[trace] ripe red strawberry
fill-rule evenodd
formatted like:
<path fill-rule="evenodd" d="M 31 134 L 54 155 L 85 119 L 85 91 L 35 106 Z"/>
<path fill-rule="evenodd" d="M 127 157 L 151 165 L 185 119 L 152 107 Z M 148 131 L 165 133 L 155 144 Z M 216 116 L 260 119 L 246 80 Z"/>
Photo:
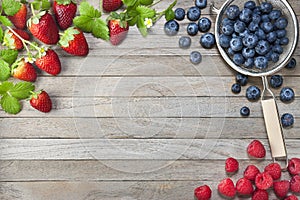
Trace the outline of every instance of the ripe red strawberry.
<path fill-rule="evenodd" d="M 89 53 L 89 49 L 88 44 L 85 37 L 83 33 L 80 29 L 73 27 L 71 27 L 66 30 L 65 31 L 59 42 L 59 43 L 63 50 L 70 54 L 78 56 L 85 56 Z"/>
<path fill-rule="evenodd" d="M 209 200 L 211 198 L 212 192 L 209 186 L 205 185 L 204 185 L 197 187 L 194 191 L 195 198 L 198 200 Z"/>
<path fill-rule="evenodd" d="M 102 0 L 102 5 L 103 11 L 107 12 L 111 12 L 116 10 L 120 8 L 123 4 L 122 0 Z"/>
<path fill-rule="evenodd" d="M 33 82 L 36 80 L 37 76 L 36 70 L 35 69 L 31 63 L 27 62 L 26 63 L 24 58 L 21 58 L 13 64 L 12 69 L 12 76 L 18 79 L 26 81 Z"/>
<path fill-rule="evenodd" d="M 277 197 L 281 199 L 285 197 L 286 197 L 286 196 L 289 191 L 290 186 L 290 182 L 287 180 L 281 180 L 283 181 L 278 181 L 273 183 L 273 185 L 274 191 Z"/>
<path fill-rule="evenodd" d="M 267 191 L 265 190 L 256 189 L 253 194 L 252 196 L 252 200 L 269 200 L 269 195 Z"/>
<path fill-rule="evenodd" d="M 254 181 L 256 176 L 256 175 L 260 173 L 259 169 L 254 165 L 251 165 L 247 166 L 247 167 L 244 172 L 244 178 L 249 179 L 247 180 Z"/>
<path fill-rule="evenodd" d="M 281 176 L 281 166 L 277 163 L 271 163 L 269 164 L 265 167 L 264 171 L 269 173 L 272 176 L 273 180 L 278 180 Z"/>
<path fill-rule="evenodd" d="M 33 17 L 29 19 L 28 23 L 28 27 L 33 36 L 40 40 L 42 42 L 49 45 L 58 43 L 59 37 L 59 31 L 57 26 L 52 16 L 47 12 L 43 11 L 38 14 L 34 15 Z"/>
<path fill-rule="evenodd" d="M 248 155 L 256 158 L 264 158 L 266 154 L 266 151 L 262 143 L 258 140 L 254 140 L 248 145 L 247 150 Z"/>
<path fill-rule="evenodd" d="M 233 198 L 236 194 L 236 189 L 233 182 L 230 178 L 226 178 L 224 179 L 219 183 L 218 188 L 219 193 L 224 196 L 229 198 Z"/>
<path fill-rule="evenodd" d="M 110 40 L 111 44 L 116 45 L 120 44 L 126 37 L 129 29 L 129 26 L 127 22 L 119 19 L 110 19 L 108 22 L 109 33 L 110 35 Z"/>
<path fill-rule="evenodd" d="M 253 186 L 250 180 L 249 180 L 245 178 L 242 178 L 238 180 L 236 184 L 236 189 L 238 193 L 238 194 L 243 195 L 251 195 L 253 192 L 254 191 Z"/>
<path fill-rule="evenodd" d="M 77 9 L 77 4 L 71 0 L 55 0 L 53 3 L 53 9 L 55 18 L 58 25 L 60 29 L 64 30 L 68 28 L 72 25 L 74 17 L 75 17 Z"/>
<path fill-rule="evenodd" d="M 238 171 L 239 167 L 239 165 L 238 161 L 234 158 L 230 157 L 231 158 L 227 158 L 225 162 L 225 171 L 229 173 L 233 173 Z"/>
<path fill-rule="evenodd" d="M 51 111 L 52 107 L 52 102 L 47 92 L 43 91 L 39 91 L 41 92 L 34 93 L 31 98 L 30 101 L 31 106 L 36 109 L 42 112 L 44 112 L 46 113 Z"/>
<path fill-rule="evenodd" d="M 22 50 L 24 46 L 22 41 L 21 40 L 18 36 L 26 40 L 29 40 L 30 38 L 29 34 L 25 31 L 20 29 L 13 29 L 13 31 L 18 35 L 16 35 L 10 30 L 5 31 L 4 41 L 4 45 L 5 45 L 11 49 L 20 50 Z"/>
<path fill-rule="evenodd" d="M 12 16 L 8 16 L 9 19 L 14 25 L 17 29 L 24 29 L 26 25 L 27 15 L 27 8 L 25 4 L 21 4 L 21 6 L 19 10 L 16 14 Z"/>
<path fill-rule="evenodd" d="M 258 174 L 257 175 L 255 178 L 255 184 L 257 188 L 262 190 L 266 190 L 271 187 L 272 187 L 273 183 L 273 179 L 271 175 L 267 172 L 263 172 Z"/>
<path fill-rule="evenodd" d="M 298 200 L 297 196 L 293 195 L 290 195 L 288 196 L 283 200 Z"/>
<path fill-rule="evenodd" d="M 296 193 L 300 193 L 300 175 L 297 175 L 293 176 L 290 182 L 290 187 L 291 191 Z"/>
<path fill-rule="evenodd" d="M 36 59 L 35 63 L 37 67 L 46 72 L 50 74 L 55 76 L 56 75 L 60 73 L 61 69 L 61 63 L 59 58 L 57 54 L 54 50 L 50 49 L 49 49 L 45 52 L 46 54 L 40 58 Z"/>
<path fill-rule="evenodd" d="M 294 158 L 290 159 L 290 160 L 288 164 L 288 170 L 291 175 L 298 175 L 296 174 L 300 175 L 300 159 L 298 158 Z"/>

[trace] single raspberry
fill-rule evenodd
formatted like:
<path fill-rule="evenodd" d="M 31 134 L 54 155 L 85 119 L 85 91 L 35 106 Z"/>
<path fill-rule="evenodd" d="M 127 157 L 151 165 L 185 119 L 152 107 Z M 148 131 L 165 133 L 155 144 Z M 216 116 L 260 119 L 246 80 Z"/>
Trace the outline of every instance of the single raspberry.
<path fill-rule="evenodd" d="M 211 198 L 212 192 L 209 186 L 205 185 L 203 185 L 198 187 L 194 190 L 194 194 L 197 200 L 209 200 Z"/>
<path fill-rule="evenodd" d="M 254 165 L 251 165 L 247 166 L 247 167 L 244 172 L 244 178 L 246 178 L 251 181 L 254 181 L 257 174 L 260 173 L 259 169 Z"/>
<path fill-rule="evenodd" d="M 263 172 L 258 174 L 257 175 L 255 178 L 255 184 L 257 188 L 262 190 L 266 190 L 272 186 L 273 184 L 273 179 L 271 175 L 267 172 Z"/>
<path fill-rule="evenodd" d="M 298 200 L 297 196 L 293 195 L 290 195 L 288 196 L 283 200 Z"/>
<path fill-rule="evenodd" d="M 278 180 L 281 176 L 281 166 L 277 163 L 271 163 L 269 164 L 265 167 L 264 171 L 269 173 L 272 176 L 273 180 Z"/>
<path fill-rule="evenodd" d="M 267 191 L 266 190 L 262 190 L 259 189 L 255 190 L 252 196 L 252 200 L 267 200 L 269 199 L 269 195 Z"/>
<path fill-rule="evenodd" d="M 288 170 L 291 175 L 298 175 L 296 174 L 300 175 L 300 159 L 298 158 L 294 158 L 290 159 L 290 160 L 288 164 Z"/>
<path fill-rule="evenodd" d="M 249 180 L 245 178 L 242 178 L 238 180 L 236 184 L 236 189 L 238 193 L 238 194 L 243 195 L 251 195 L 253 192 L 254 191 L 253 186 L 250 180 Z"/>
<path fill-rule="evenodd" d="M 236 189 L 233 182 L 230 178 L 226 178 L 224 179 L 220 182 L 218 186 L 218 190 L 220 194 L 226 197 L 233 198 L 236 194 Z"/>
<path fill-rule="evenodd" d="M 248 145 L 247 150 L 247 152 L 249 156 L 257 158 L 264 158 L 266 154 L 266 151 L 262 143 L 258 140 L 254 140 Z"/>
<path fill-rule="evenodd" d="M 290 182 L 290 189 L 291 191 L 296 193 L 300 193 L 300 175 L 297 175 L 293 176 Z"/>
<path fill-rule="evenodd" d="M 277 197 L 281 199 L 282 198 L 286 197 L 286 196 L 289 191 L 290 186 L 290 182 L 287 180 L 282 180 L 280 181 L 274 182 L 273 185 L 274 191 Z"/>
<path fill-rule="evenodd" d="M 238 161 L 234 158 L 230 157 L 231 158 L 227 158 L 225 162 L 225 171 L 229 173 L 233 173 L 238 171 L 239 167 L 239 165 Z"/>

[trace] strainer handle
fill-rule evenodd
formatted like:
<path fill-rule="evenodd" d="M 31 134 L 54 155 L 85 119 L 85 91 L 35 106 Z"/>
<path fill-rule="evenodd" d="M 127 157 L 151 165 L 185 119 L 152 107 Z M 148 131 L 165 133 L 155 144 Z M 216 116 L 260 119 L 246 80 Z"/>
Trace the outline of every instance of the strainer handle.
<path fill-rule="evenodd" d="M 285 165 L 283 169 L 286 169 L 288 164 L 288 160 L 286 148 L 284 138 L 282 126 L 279 115 L 278 110 L 278 109 L 275 97 L 272 91 L 270 90 L 266 76 L 262 76 L 263 86 L 263 90 L 261 100 L 262 107 L 264 119 L 268 137 L 272 157 L 274 162 L 275 162 L 279 159 L 284 159 L 285 163 Z M 270 93 L 271 97 L 267 97 L 266 93 Z"/>

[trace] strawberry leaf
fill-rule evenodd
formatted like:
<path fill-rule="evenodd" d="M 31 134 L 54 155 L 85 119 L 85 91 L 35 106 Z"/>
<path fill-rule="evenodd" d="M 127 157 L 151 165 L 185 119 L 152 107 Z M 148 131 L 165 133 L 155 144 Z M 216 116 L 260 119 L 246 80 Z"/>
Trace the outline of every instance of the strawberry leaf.
<path fill-rule="evenodd" d="M 31 3 L 35 11 L 36 10 L 40 10 L 38 11 L 43 10 L 45 10 L 43 11 L 48 10 L 49 10 L 51 6 L 51 3 L 47 0 L 36 0 Z"/>
<path fill-rule="evenodd" d="M 5 82 L 0 83 L 0 94 L 3 95 L 8 91 L 14 86 L 12 82 L 7 81 L 3 81 Z"/>
<path fill-rule="evenodd" d="M 136 4 L 138 0 L 123 0 L 123 2 L 126 7 L 130 7 L 135 5 Z"/>
<path fill-rule="evenodd" d="M 21 7 L 21 3 L 15 0 L 2 0 L 2 7 L 4 11 L 5 14 L 9 16 L 13 16 L 14 15 L 19 11 Z"/>
<path fill-rule="evenodd" d="M 140 0 L 140 4 L 143 5 L 147 6 L 152 4 L 154 1 L 155 0 Z"/>
<path fill-rule="evenodd" d="M 139 30 L 143 37 L 144 35 L 144 37 L 147 36 L 148 32 L 147 33 L 147 28 L 144 22 L 144 18 L 140 17 L 139 17 L 137 22 L 137 26 Z"/>
<path fill-rule="evenodd" d="M 10 68 L 8 63 L 1 59 L 0 62 L 0 81 L 6 81 L 10 76 Z"/>
<path fill-rule="evenodd" d="M 28 82 L 19 82 L 13 86 L 9 91 L 10 94 L 14 97 L 20 100 L 22 99 L 26 99 L 26 98 L 30 97 L 31 93 L 35 88 L 35 87 L 32 83 Z"/>
<path fill-rule="evenodd" d="M 75 25 L 76 26 L 82 30 L 82 31 L 87 32 L 91 32 L 93 28 L 93 21 L 90 16 L 81 15 L 83 16 L 79 16 L 75 17 L 73 21 Z"/>
<path fill-rule="evenodd" d="M 4 33 L 2 27 L 0 27 L 0 43 L 4 42 L 3 41 L 3 39 Z"/>
<path fill-rule="evenodd" d="M 5 16 L 0 16 L 0 22 L 5 26 L 12 26 L 12 22 Z"/>
<path fill-rule="evenodd" d="M 0 58 L 2 59 L 10 65 L 12 65 L 16 60 L 18 56 L 18 52 L 17 50 L 3 49 L 5 50 L 1 50 L 0 53 Z"/>
<path fill-rule="evenodd" d="M 14 97 L 7 94 L 6 94 L 4 95 L 3 95 L 0 101 L 0 103 L 4 111 L 10 114 L 15 114 L 19 113 L 21 109 L 21 105 L 19 101 Z"/>
<path fill-rule="evenodd" d="M 83 15 L 88 16 L 92 18 L 97 18 L 101 17 L 101 12 L 93 7 L 93 6 L 88 3 L 88 2 L 85 1 L 83 2 L 79 5 L 79 11 L 80 15 Z"/>
<path fill-rule="evenodd" d="M 142 18 L 150 18 L 154 17 L 156 13 L 154 9 L 149 8 L 145 6 L 138 6 L 136 9 L 136 10 Z"/>
<path fill-rule="evenodd" d="M 97 38 L 101 38 L 105 40 L 108 40 L 109 38 L 109 30 L 106 23 L 102 20 L 101 19 L 97 19 L 94 21 L 94 25 L 92 31 L 93 36 L 95 36 Z"/>

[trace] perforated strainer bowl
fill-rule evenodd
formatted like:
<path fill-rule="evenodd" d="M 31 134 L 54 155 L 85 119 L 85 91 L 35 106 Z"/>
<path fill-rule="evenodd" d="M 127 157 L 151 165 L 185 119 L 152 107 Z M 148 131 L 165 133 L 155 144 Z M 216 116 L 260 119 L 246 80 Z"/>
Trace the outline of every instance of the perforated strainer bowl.
<path fill-rule="evenodd" d="M 258 77 L 262 77 L 263 85 L 263 91 L 261 97 L 262 106 L 266 128 L 273 160 L 275 161 L 279 158 L 284 158 L 287 165 L 287 154 L 283 134 L 282 127 L 279 116 L 276 102 L 275 97 L 273 93 L 270 89 L 268 85 L 267 76 L 273 74 L 281 69 L 288 63 L 296 48 L 298 41 L 299 30 L 298 27 L 298 22 L 295 14 L 292 8 L 289 3 L 285 0 L 258 0 L 254 1 L 258 6 L 263 2 L 268 2 L 272 4 L 274 9 L 280 10 L 282 14 L 288 21 L 288 25 L 286 29 L 289 41 L 288 45 L 283 46 L 283 53 L 279 56 L 279 61 L 275 63 L 271 62 L 268 63 L 268 67 L 264 69 L 260 69 L 255 67 L 251 68 L 248 68 L 242 65 L 240 66 L 235 64 L 231 58 L 227 53 L 226 50 L 221 47 L 219 39 L 221 34 L 222 34 L 221 30 L 222 20 L 227 17 L 226 14 L 226 9 L 231 5 L 237 5 L 240 9 L 240 10 L 244 8 L 244 4 L 249 0 L 227 0 L 219 10 L 212 3 L 211 7 L 212 11 L 217 13 L 215 28 L 215 34 L 217 46 L 220 53 L 223 58 L 227 63 L 231 67 L 238 72 L 246 75 Z"/>

